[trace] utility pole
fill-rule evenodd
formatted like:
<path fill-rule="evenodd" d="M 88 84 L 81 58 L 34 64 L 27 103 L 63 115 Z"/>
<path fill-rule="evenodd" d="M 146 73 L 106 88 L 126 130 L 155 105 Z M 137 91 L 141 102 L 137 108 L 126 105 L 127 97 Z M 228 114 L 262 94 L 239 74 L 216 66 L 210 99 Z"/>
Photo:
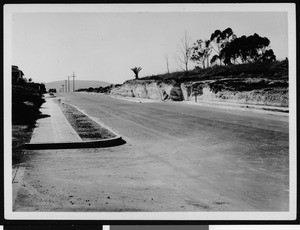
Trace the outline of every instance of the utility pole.
<path fill-rule="evenodd" d="M 70 76 L 68 76 L 68 92 L 70 92 Z"/>
<path fill-rule="evenodd" d="M 67 80 L 65 80 L 65 92 L 67 92 Z"/>
<path fill-rule="evenodd" d="M 73 92 L 75 92 L 75 77 L 76 77 L 74 73 L 74 71 L 72 76 L 68 76 L 68 88 L 69 88 L 68 92 L 72 92 L 70 90 L 70 77 L 74 78 L 73 79 Z"/>
<path fill-rule="evenodd" d="M 73 77 L 73 92 L 75 92 L 75 77 L 76 77 L 73 71 L 73 75 L 70 77 Z"/>

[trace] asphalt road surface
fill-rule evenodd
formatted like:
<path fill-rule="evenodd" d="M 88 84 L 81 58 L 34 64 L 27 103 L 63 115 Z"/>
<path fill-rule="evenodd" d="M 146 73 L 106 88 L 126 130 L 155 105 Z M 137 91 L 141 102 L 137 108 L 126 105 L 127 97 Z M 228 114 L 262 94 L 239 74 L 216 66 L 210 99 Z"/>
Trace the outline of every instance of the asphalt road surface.
<path fill-rule="evenodd" d="M 116 99 L 109 96 L 77 93 L 62 95 L 62 101 L 76 105 L 91 116 L 96 118 L 122 135 L 127 144 L 120 146 L 108 148 L 58 150 L 35 150 L 27 151 L 27 160 L 22 164 L 23 172 L 23 180 L 18 190 L 14 205 L 14 211 L 287 211 L 289 207 L 289 168 L 288 117 L 191 105 L 177 102 L 138 103 Z"/>

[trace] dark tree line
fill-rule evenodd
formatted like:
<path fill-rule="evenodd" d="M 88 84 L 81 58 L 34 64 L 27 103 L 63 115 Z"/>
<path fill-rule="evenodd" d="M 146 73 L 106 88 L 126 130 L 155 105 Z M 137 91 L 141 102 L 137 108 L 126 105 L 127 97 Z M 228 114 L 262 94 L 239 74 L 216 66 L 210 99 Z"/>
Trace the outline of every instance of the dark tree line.
<path fill-rule="evenodd" d="M 93 87 L 85 88 L 81 88 L 76 91 L 78 92 L 88 92 L 103 93 L 109 93 L 110 91 L 113 87 L 117 87 L 121 85 L 118 84 L 114 85 L 115 84 L 111 84 L 111 85 L 104 87 L 101 86 L 97 88 L 98 87 L 94 88 Z"/>
<path fill-rule="evenodd" d="M 19 70 L 17 66 L 12 66 L 12 101 L 11 99 L 12 106 L 12 123 L 15 124 L 29 125 L 33 125 L 40 115 L 39 107 L 45 102 L 42 94 L 46 93 L 46 89 L 44 83 L 34 83 L 30 77 L 28 80 L 21 75 L 18 74 L 23 71 Z M 18 73 L 15 72 L 14 69 L 18 69 Z"/>
<path fill-rule="evenodd" d="M 191 55 L 190 59 L 198 64 L 201 68 L 206 68 L 213 64 L 218 63 L 221 65 L 225 64 L 226 65 L 246 63 L 261 62 L 271 62 L 276 60 L 276 57 L 272 49 L 268 49 L 270 44 L 270 40 L 265 37 L 261 37 L 256 33 L 250 36 L 245 36 L 237 37 L 234 33 L 231 28 L 228 28 L 223 31 L 219 30 L 215 30 L 211 35 L 210 39 L 204 40 L 198 39 L 191 48 Z M 212 53 L 214 55 L 211 57 Z"/>

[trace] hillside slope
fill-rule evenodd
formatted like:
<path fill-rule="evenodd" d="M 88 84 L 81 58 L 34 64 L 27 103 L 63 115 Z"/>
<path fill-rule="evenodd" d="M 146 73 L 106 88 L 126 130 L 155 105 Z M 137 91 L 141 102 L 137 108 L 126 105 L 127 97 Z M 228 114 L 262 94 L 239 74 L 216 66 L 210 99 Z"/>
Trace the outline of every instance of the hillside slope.
<path fill-rule="evenodd" d="M 205 69 L 198 69 L 187 72 L 180 72 L 146 77 L 144 78 L 126 81 L 123 85 L 116 87 L 111 90 L 111 94 L 130 97 L 149 98 L 159 100 L 189 101 L 206 102 L 212 101 L 262 105 L 288 107 L 288 87 L 289 83 L 288 78 L 288 60 L 271 63 L 258 63 L 227 66 L 216 66 Z"/>
<path fill-rule="evenodd" d="M 77 90 L 81 88 L 85 88 L 94 87 L 92 88 L 101 87 L 99 86 L 104 87 L 108 86 L 112 83 L 102 81 L 90 80 L 76 80 L 75 78 L 75 90 Z M 50 88 L 54 88 L 58 91 L 57 92 L 62 88 L 62 84 L 65 84 L 64 81 L 55 81 L 51 82 L 45 83 L 46 89 L 49 90 Z M 70 88 L 73 89 L 73 83 L 74 82 L 70 81 Z"/>

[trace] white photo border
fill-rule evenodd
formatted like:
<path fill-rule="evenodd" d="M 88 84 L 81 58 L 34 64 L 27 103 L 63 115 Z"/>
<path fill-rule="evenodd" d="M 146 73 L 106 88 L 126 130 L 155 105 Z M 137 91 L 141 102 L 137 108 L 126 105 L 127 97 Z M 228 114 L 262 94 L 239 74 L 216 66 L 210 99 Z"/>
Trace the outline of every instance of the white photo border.
<path fill-rule="evenodd" d="M 296 192 L 297 172 L 296 145 L 297 140 L 296 131 L 296 12 L 296 6 L 292 3 L 265 3 L 249 4 L 239 3 L 237 4 L 110 4 L 10 4 L 4 5 L 4 94 L 4 128 L 5 132 L 4 139 L 4 196 L 5 200 L 4 215 L 5 219 L 10 220 L 117 220 L 198 220 L 254 220 L 258 221 L 263 220 L 296 220 L 297 190 Z M 56 12 L 127 12 L 287 12 L 288 18 L 288 48 L 289 70 L 289 148 L 290 153 L 289 158 L 289 212 L 13 212 L 12 208 L 13 204 L 12 199 L 12 167 L 11 150 L 12 142 L 11 138 L 12 134 L 11 127 L 11 79 L 12 51 L 12 17 L 14 13 L 53 13 Z"/>

